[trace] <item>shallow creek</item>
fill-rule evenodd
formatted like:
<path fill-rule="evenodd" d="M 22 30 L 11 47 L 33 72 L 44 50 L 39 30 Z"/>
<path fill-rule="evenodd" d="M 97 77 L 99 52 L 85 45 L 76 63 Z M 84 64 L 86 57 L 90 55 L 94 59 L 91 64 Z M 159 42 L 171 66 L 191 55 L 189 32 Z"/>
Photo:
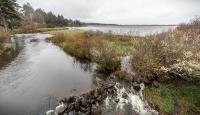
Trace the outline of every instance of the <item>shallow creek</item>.
<path fill-rule="evenodd" d="M 0 57 L 1 63 L 9 58 L 6 64 L 1 64 L 0 71 L 0 115 L 45 115 L 48 110 L 55 110 L 56 106 L 58 106 L 58 101 L 64 97 L 68 97 L 72 95 L 78 95 L 82 93 L 87 92 L 95 88 L 99 78 L 95 75 L 95 64 L 89 64 L 81 63 L 66 53 L 61 49 L 45 39 L 51 37 L 51 35 L 37 33 L 39 34 L 25 34 L 17 35 L 12 38 L 13 49 L 11 54 L 4 57 Z M 119 99 L 118 103 L 112 105 L 112 100 L 111 96 L 107 96 L 105 100 L 103 105 L 104 111 L 102 114 L 109 115 L 116 114 L 117 110 L 120 109 L 120 111 L 127 115 L 136 114 L 156 114 L 156 112 L 150 108 L 146 102 L 143 99 L 141 91 L 140 92 L 136 92 L 132 89 L 122 86 L 117 82 L 115 86 L 117 92 L 117 96 Z M 122 93 L 126 93 L 128 97 L 127 99 L 122 99 Z M 128 105 L 130 112 L 127 112 L 126 105 Z M 54 112 L 50 113 L 54 115 Z"/>

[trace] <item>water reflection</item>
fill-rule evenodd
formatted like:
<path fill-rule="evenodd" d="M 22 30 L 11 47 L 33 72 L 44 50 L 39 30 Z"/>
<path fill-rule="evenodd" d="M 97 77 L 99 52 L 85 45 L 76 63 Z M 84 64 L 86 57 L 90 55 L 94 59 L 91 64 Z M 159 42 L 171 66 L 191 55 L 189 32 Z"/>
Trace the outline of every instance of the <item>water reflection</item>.
<path fill-rule="evenodd" d="M 11 39 L 11 49 L 3 55 L 0 56 L 0 69 L 5 68 L 6 68 L 7 64 L 11 62 L 17 57 L 19 53 L 23 48 L 25 44 L 24 40 L 20 39 L 17 39 L 13 37 Z"/>
<path fill-rule="evenodd" d="M 80 68 L 86 72 L 94 72 L 95 68 L 96 68 L 96 64 L 95 63 L 83 62 L 80 61 L 76 59 L 74 59 L 73 63 L 74 67 L 79 66 Z"/>
<path fill-rule="evenodd" d="M 9 64 L 4 63 L 4 68 L 1 68 L 0 73 L 0 114 L 5 115 L 44 115 L 47 110 L 55 108 L 57 102 L 60 98 L 67 97 L 73 94 L 79 94 L 83 92 L 87 91 L 95 87 L 93 75 L 93 68 L 95 68 L 95 64 L 87 64 L 81 63 L 77 61 L 72 57 L 66 54 L 63 50 L 49 42 L 45 42 L 45 38 L 50 37 L 49 35 L 45 34 L 27 34 L 25 35 L 17 35 L 17 39 L 12 39 L 13 47 L 11 52 L 8 56 L 8 58 L 2 58 L 1 62 L 5 62 L 6 59 L 11 59 Z M 38 42 L 30 42 L 31 39 L 38 39 Z"/>

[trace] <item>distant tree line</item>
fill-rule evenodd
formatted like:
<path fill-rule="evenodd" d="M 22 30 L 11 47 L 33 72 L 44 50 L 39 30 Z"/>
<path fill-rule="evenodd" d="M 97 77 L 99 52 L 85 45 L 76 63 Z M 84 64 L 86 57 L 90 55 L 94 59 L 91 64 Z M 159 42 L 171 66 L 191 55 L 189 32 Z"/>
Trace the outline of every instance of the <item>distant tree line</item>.
<path fill-rule="evenodd" d="M 42 25 L 46 25 L 47 27 L 64 26 L 81 26 L 84 24 L 82 23 L 78 20 L 67 19 L 62 15 L 56 15 L 51 12 L 45 12 L 43 9 L 39 8 L 35 10 L 33 8 L 30 4 L 31 3 L 28 3 L 24 4 L 22 8 L 23 10 L 22 9 L 23 16 L 25 21 L 32 21 Z"/>
<path fill-rule="evenodd" d="M 46 12 L 40 8 L 35 10 L 33 8 L 29 3 L 24 4 L 21 8 L 16 1 L 17 0 L 0 0 L 0 27 L 4 27 L 4 31 L 8 31 L 9 29 L 13 30 L 11 29 L 19 27 L 24 23 L 29 21 L 46 27 L 53 27 L 60 26 L 58 27 L 65 26 L 81 26 L 85 23 L 83 23 L 78 20 L 67 19 L 62 16 L 64 15 L 57 15 L 57 16 L 51 12 Z"/>

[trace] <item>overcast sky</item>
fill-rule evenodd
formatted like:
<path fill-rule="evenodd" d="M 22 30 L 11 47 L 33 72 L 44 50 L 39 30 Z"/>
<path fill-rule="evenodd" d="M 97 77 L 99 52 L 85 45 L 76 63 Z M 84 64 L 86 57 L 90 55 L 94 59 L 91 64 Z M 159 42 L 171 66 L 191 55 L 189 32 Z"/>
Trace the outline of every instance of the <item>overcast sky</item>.
<path fill-rule="evenodd" d="M 32 3 L 30 4 L 35 8 L 41 8 L 45 10 L 46 11 L 51 11 L 56 14 L 62 14 L 67 18 L 78 19 L 85 22 L 95 22 L 104 23 L 127 24 L 176 24 L 182 22 L 187 22 L 192 18 L 196 16 L 200 16 L 200 0 L 18 0 L 18 3 L 21 5 L 27 2 Z"/>

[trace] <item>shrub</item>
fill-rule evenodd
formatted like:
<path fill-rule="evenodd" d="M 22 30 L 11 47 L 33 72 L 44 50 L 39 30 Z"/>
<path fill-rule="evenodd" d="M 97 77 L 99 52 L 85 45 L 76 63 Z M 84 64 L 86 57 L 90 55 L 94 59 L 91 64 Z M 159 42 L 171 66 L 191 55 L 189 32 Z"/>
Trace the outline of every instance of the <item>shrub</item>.
<path fill-rule="evenodd" d="M 30 33 L 35 32 L 36 28 L 37 28 L 37 24 L 31 21 L 27 21 L 25 22 L 24 22 L 20 28 L 20 32 L 23 33 Z"/>
<path fill-rule="evenodd" d="M 180 63 L 184 61 L 193 61 L 199 63 L 200 61 L 200 34 L 196 34 L 200 29 L 200 28 L 195 28 L 197 30 L 193 31 L 191 31 L 197 26 L 191 25 L 186 25 L 186 27 L 184 26 L 176 29 L 176 30 L 168 32 L 150 36 L 146 39 L 142 39 L 134 46 L 134 50 L 132 54 L 132 65 L 138 74 L 144 77 L 146 77 L 149 75 L 153 74 L 159 76 L 160 79 L 164 79 L 163 74 L 162 76 L 161 68 L 168 68 L 172 67 L 172 65 Z"/>
<path fill-rule="evenodd" d="M 95 62 L 99 63 L 98 64 L 98 67 L 97 68 L 98 72 L 102 72 L 108 74 L 109 74 L 115 71 L 119 68 L 121 63 L 120 64 L 120 60 L 118 54 L 117 54 L 115 49 L 109 44 L 105 42 L 103 42 L 97 46 L 94 52 L 97 52 L 93 55 L 95 55 L 95 59 L 94 57 Z"/>
<path fill-rule="evenodd" d="M 132 63 L 133 67 L 140 75 L 145 76 L 146 76 L 152 73 L 157 74 L 158 71 L 157 70 L 163 66 L 168 66 L 175 63 L 179 60 L 181 60 L 183 55 L 181 47 L 180 47 L 175 44 L 169 39 L 167 40 L 168 39 L 163 40 L 159 38 L 154 38 L 156 39 L 152 39 L 142 40 L 135 45 L 133 55 Z"/>

